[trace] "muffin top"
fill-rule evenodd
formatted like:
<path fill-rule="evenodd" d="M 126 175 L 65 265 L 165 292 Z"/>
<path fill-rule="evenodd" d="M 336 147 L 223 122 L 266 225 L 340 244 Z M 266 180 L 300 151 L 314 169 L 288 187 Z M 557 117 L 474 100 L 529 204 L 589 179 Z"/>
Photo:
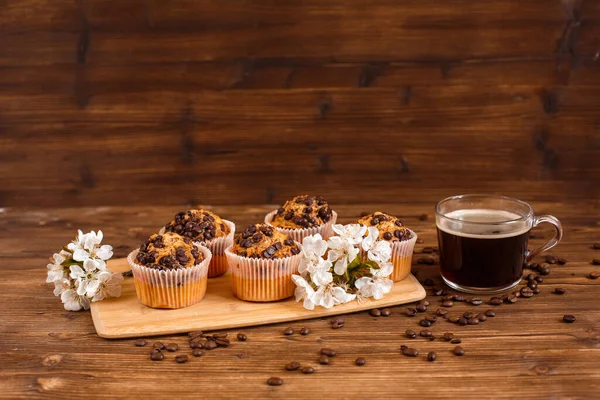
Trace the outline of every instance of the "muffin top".
<path fill-rule="evenodd" d="M 209 211 L 200 209 L 181 212 L 175 215 L 174 219 L 165 226 L 165 232 L 174 232 L 196 241 L 207 241 L 216 238 L 225 236 L 230 233 L 230 229 L 220 217 Z"/>
<path fill-rule="evenodd" d="M 358 219 L 358 223 L 368 227 L 375 226 L 379 229 L 379 239 L 390 241 L 402 241 L 409 240 L 412 235 L 408 229 L 402 223 L 397 217 L 376 210 L 376 212 Z"/>
<path fill-rule="evenodd" d="M 332 217 L 332 212 L 326 200 L 319 196 L 311 196 L 304 195 L 295 197 L 291 200 L 287 201 L 282 207 L 278 209 L 276 214 L 271 222 L 272 225 L 280 228 L 295 229 L 307 228 L 321 225 L 329 221 Z"/>
<path fill-rule="evenodd" d="M 193 245 L 191 239 L 172 232 L 167 232 L 162 235 L 154 234 L 145 242 L 140 247 L 136 259 L 138 263 L 147 267 L 162 270 L 173 270 L 186 268 L 190 268 L 198 264 L 204 259 L 204 255 L 197 247 Z"/>
<path fill-rule="evenodd" d="M 297 243 L 287 235 L 266 224 L 255 224 L 249 226 L 243 231 L 235 235 L 233 248 L 233 252 L 241 256 L 253 258 L 262 258 L 267 259 L 282 258 L 301 253 Z"/>

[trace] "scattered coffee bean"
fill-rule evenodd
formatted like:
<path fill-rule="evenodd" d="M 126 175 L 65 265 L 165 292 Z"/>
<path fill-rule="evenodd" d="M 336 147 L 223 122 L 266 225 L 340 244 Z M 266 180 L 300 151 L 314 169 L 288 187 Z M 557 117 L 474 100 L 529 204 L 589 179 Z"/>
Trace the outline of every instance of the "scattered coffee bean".
<path fill-rule="evenodd" d="M 337 354 L 335 350 L 328 348 L 322 348 L 320 351 L 321 355 L 324 355 L 329 357 L 333 357 Z"/>
<path fill-rule="evenodd" d="M 446 341 L 450 341 L 454 338 L 454 334 L 449 332 L 447 332 L 443 334 L 443 339 Z"/>
<path fill-rule="evenodd" d="M 226 338 L 217 338 L 215 341 L 218 346 L 221 347 L 228 347 L 230 344 L 230 340 Z"/>
<path fill-rule="evenodd" d="M 529 281 L 533 280 L 535 279 L 535 275 L 532 273 L 531 273 L 527 275 L 526 279 Z"/>
<path fill-rule="evenodd" d="M 441 317 L 445 317 L 448 313 L 448 310 L 444 309 L 437 309 L 436 311 L 436 315 Z"/>
<path fill-rule="evenodd" d="M 345 319 L 343 318 L 335 318 L 331 320 L 330 319 L 330 324 L 338 323 L 339 324 L 343 324 L 345 323 Z"/>
<path fill-rule="evenodd" d="M 378 309 L 374 309 L 370 310 L 369 314 L 373 317 L 380 317 L 381 315 L 381 311 Z"/>
<path fill-rule="evenodd" d="M 434 253 L 436 248 L 429 246 L 422 248 L 422 253 L 429 254 Z"/>
<path fill-rule="evenodd" d="M 443 301 L 441 305 L 442 307 L 446 307 L 448 308 L 453 307 L 454 303 L 451 301 L 445 301 L 444 302 Z"/>
<path fill-rule="evenodd" d="M 537 295 L 538 294 L 541 292 L 540 289 L 536 287 L 537 288 L 533 289 L 533 294 Z"/>
<path fill-rule="evenodd" d="M 189 359 L 187 355 L 179 355 L 175 356 L 175 361 L 178 363 L 184 363 L 188 362 Z"/>
<path fill-rule="evenodd" d="M 466 301 L 466 297 L 462 295 L 458 294 L 457 294 L 453 296 L 453 300 L 459 302 L 464 302 Z"/>
<path fill-rule="evenodd" d="M 403 349 L 402 352 L 405 356 L 412 357 L 417 357 L 419 353 L 416 349 L 407 347 Z"/>
<path fill-rule="evenodd" d="M 204 345 L 204 349 L 207 350 L 212 350 L 218 347 L 218 345 L 216 341 L 212 340 L 207 340 L 205 344 Z"/>
<path fill-rule="evenodd" d="M 401 345 L 400 348 L 402 351 L 407 348 L 409 347 L 405 345 Z"/>
<path fill-rule="evenodd" d="M 419 321 L 419 325 L 423 327 L 429 327 L 431 326 L 431 322 L 425 319 L 423 319 Z"/>
<path fill-rule="evenodd" d="M 289 327 L 285 329 L 282 333 L 287 336 L 292 335 L 296 332 L 295 331 L 293 328 Z"/>
<path fill-rule="evenodd" d="M 337 321 L 331 324 L 331 326 L 332 329 L 339 329 L 343 327 L 344 327 L 344 323 L 339 321 Z"/>
<path fill-rule="evenodd" d="M 300 334 L 303 335 L 308 335 L 310 333 L 310 329 L 305 327 L 303 327 L 302 329 L 301 327 Z"/>
<path fill-rule="evenodd" d="M 424 257 L 417 259 L 417 264 L 422 265 L 434 265 L 435 263 L 435 259 L 432 257 Z"/>
<path fill-rule="evenodd" d="M 138 339 L 137 341 L 136 339 L 135 346 L 140 347 L 146 346 L 148 342 L 144 339 Z"/>
<path fill-rule="evenodd" d="M 460 326 L 464 326 L 468 324 L 468 320 L 464 317 L 461 317 L 458 322 L 458 323 Z"/>
<path fill-rule="evenodd" d="M 518 300 L 518 296 L 520 296 L 520 293 L 518 293 L 518 295 L 514 293 L 512 293 L 506 297 L 505 300 L 507 303 L 512 304 L 516 303 Z"/>
<path fill-rule="evenodd" d="M 283 379 L 282 379 L 278 377 L 270 377 L 272 378 L 268 378 L 266 382 L 268 386 L 279 386 L 283 384 Z"/>
<path fill-rule="evenodd" d="M 557 257 L 556 257 L 552 255 L 546 255 L 545 259 L 546 263 L 551 264 L 556 264 L 558 261 Z"/>
<path fill-rule="evenodd" d="M 318 360 L 319 364 L 324 365 L 328 365 L 329 363 L 329 358 L 327 356 L 323 355 L 321 355 Z"/>
<path fill-rule="evenodd" d="M 530 282 L 529 281 L 527 285 L 531 290 L 536 289 L 538 285 L 536 281 L 531 281 Z"/>
<path fill-rule="evenodd" d="M 387 308 L 383 308 L 385 309 L 381 310 L 381 315 L 385 317 L 387 317 L 391 315 L 391 310 Z"/>
<path fill-rule="evenodd" d="M 190 340 L 201 336 L 203 333 L 203 331 L 192 331 L 194 332 L 189 332 L 188 335 Z"/>
<path fill-rule="evenodd" d="M 426 312 L 427 310 L 427 306 L 423 304 L 419 304 L 415 307 L 416 311 L 421 312 Z"/>
<path fill-rule="evenodd" d="M 360 357 L 355 360 L 355 364 L 358 366 L 362 366 L 366 364 L 366 359 L 362 357 Z"/>
<path fill-rule="evenodd" d="M 460 317 L 454 316 L 450 316 L 446 319 L 450 322 L 453 323 L 458 323 L 460 319 Z"/>
<path fill-rule="evenodd" d="M 598 243 L 594 243 L 592 246 L 593 249 L 596 250 L 600 250 L 600 242 Z"/>
<path fill-rule="evenodd" d="M 563 317 L 563 321 L 568 323 L 572 323 L 575 322 L 576 318 L 574 315 L 564 315 Z"/>
<path fill-rule="evenodd" d="M 433 324 L 437 321 L 437 317 L 435 315 L 431 315 L 426 317 L 425 316 L 425 320 L 429 321 L 432 325 Z"/>
<path fill-rule="evenodd" d="M 540 265 L 539 272 L 540 274 L 545 276 L 549 275 L 551 271 L 549 267 L 544 264 L 541 267 Z"/>
<path fill-rule="evenodd" d="M 594 258 L 591 263 L 593 265 L 600 265 L 600 258 Z"/>
<path fill-rule="evenodd" d="M 463 318 L 464 317 L 468 319 L 472 318 L 476 315 L 474 313 L 467 311 L 466 310 L 463 314 Z"/>
<path fill-rule="evenodd" d="M 243 333 L 238 333 L 237 336 L 237 340 L 240 341 L 246 341 L 247 339 L 247 335 Z"/>
<path fill-rule="evenodd" d="M 600 273 L 595 271 L 593 272 L 591 272 L 588 276 L 589 279 L 595 280 L 599 278 L 600 277 Z"/>
<path fill-rule="evenodd" d="M 164 354 L 160 350 L 156 348 L 150 354 L 150 359 L 153 361 L 162 361 L 164 358 Z"/>
<path fill-rule="evenodd" d="M 178 345 L 174 343 L 169 343 L 165 348 L 167 351 L 172 352 L 176 352 L 178 349 Z"/>
<path fill-rule="evenodd" d="M 462 343 L 462 340 L 459 338 L 454 338 L 449 342 L 453 344 L 458 344 Z"/>
<path fill-rule="evenodd" d="M 285 369 L 288 371 L 295 371 L 299 369 L 300 369 L 301 365 L 299 362 L 294 362 L 296 361 L 292 362 L 291 362 L 285 365 Z"/>
<path fill-rule="evenodd" d="M 202 350 L 198 349 L 193 349 L 192 353 L 194 357 L 199 357 L 203 355 L 204 354 Z"/>
<path fill-rule="evenodd" d="M 153 344 L 153 348 L 156 349 L 163 350 L 165 349 L 165 345 L 161 342 L 157 342 Z"/>
<path fill-rule="evenodd" d="M 565 258 L 559 257 L 557 257 L 557 263 L 560 265 L 564 265 L 568 262 Z"/>
<path fill-rule="evenodd" d="M 432 351 L 427 354 L 427 360 L 431 362 L 435 361 L 437 356 L 435 352 L 433 351 Z"/>
<path fill-rule="evenodd" d="M 522 297 L 529 298 L 533 296 L 534 294 L 532 289 L 528 287 L 523 287 L 520 291 Z"/>
<path fill-rule="evenodd" d="M 416 309 L 412 308 L 407 308 L 406 311 L 406 315 L 409 317 L 413 317 L 415 316 L 417 312 Z"/>
<path fill-rule="evenodd" d="M 459 356 L 463 356 L 465 352 L 463 348 L 460 346 L 456 346 L 453 350 L 454 355 Z"/>
<path fill-rule="evenodd" d="M 432 286 L 434 285 L 434 281 L 432 279 L 428 278 L 424 280 L 423 283 L 424 286 Z"/>
<path fill-rule="evenodd" d="M 487 310 L 485 313 L 486 316 L 489 317 L 495 317 L 496 314 L 495 313 L 493 310 Z"/>
<path fill-rule="evenodd" d="M 433 290 L 433 294 L 436 296 L 445 296 L 447 295 L 447 291 L 445 289 L 439 288 L 434 288 Z M 445 300 L 447 299 L 442 299 Z"/>
<path fill-rule="evenodd" d="M 427 338 L 432 336 L 433 335 L 432 331 L 428 330 L 421 330 L 419 333 L 419 334 L 421 337 L 425 337 Z"/>
<path fill-rule="evenodd" d="M 471 304 L 477 306 L 482 304 L 483 303 L 483 299 L 476 297 L 474 298 L 472 298 L 470 302 Z"/>
<path fill-rule="evenodd" d="M 302 368 L 301 371 L 304 374 L 311 374 L 315 372 L 314 368 L 310 366 L 306 366 Z"/>
<path fill-rule="evenodd" d="M 492 297 L 489 302 L 489 304 L 496 306 L 498 306 L 502 304 L 503 302 L 503 300 L 499 297 Z"/>
<path fill-rule="evenodd" d="M 478 314 L 475 318 L 479 320 L 479 322 L 483 322 L 487 321 L 487 316 L 484 314 Z"/>
<path fill-rule="evenodd" d="M 425 300 L 423 300 L 418 303 L 421 304 L 427 307 L 428 306 L 430 305 L 429 301 Z"/>
<path fill-rule="evenodd" d="M 216 339 L 217 338 L 225 338 L 229 335 L 226 333 L 216 333 L 211 336 Z"/>
<path fill-rule="evenodd" d="M 472 319 L 468 319 L 468 325 L 476 325 L 480 323 L 478 322 L 480 322 L 478 318 L 470 318 Z"/>
<path fill-rule="evenodd" d="M 417 337 L 417 336 L 416 332 L 410 329 L 407 329 L 405 332 L 405 336 L 408 338 L 413 339 Z"/>
<path fill-rule="evenodd" d="M 535 281 L 539 283 L 543 283 L 544 280 L 542 276 L 536 276 L 535 279 Z"/>

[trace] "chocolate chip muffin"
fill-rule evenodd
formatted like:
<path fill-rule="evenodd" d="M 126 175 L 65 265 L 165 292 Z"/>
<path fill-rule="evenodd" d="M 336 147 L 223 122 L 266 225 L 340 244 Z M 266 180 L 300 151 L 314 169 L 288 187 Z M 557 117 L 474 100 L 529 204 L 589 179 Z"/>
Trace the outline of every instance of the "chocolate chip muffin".
<path fill-rule="evenodd" d="M 234 253 L 243 257 L 269 259 L 282 258 L 300 253 L 300 248 L 294 240 L 287 235 L 266 224 L 255 224 L 247 227 L 244 231 L 235 235 L 233 249 Z"/>
<path fill-rule="evenodd" d="M 140 246 L 136 259 L 138 263 L 146 267 L 166 271 L 189 268 L 193 267 L 203 261 L 204 257 L 197 247 L 193 245 L 191 239 L 172 232 L 167 232 L 162 235 L 153 234 L 149 239 Z"/>
<path fill-rule="evenodd" d="M 398 218 L 388 214 L 378 211 L 372 214 L 362 217 L 357 221 L 358 223 L 368 227 L 375 226 L 379 229 L 379 239 L 392 242 L 409 240 L 412 236 L 410 230 L 404 226 Z"/>
<path fill-rule="evenodd" d="M 230 230 L 225 221 L 215 214 L 209 211 L 200 209 L 181 212 L 175 215 L 174 219 L 165 226 L 165 232 L 174 232 L 196 241 L 208 241 L 216 238 L 225 236 L 229 234 Z"/>
<path fill-rule="evenodd" d="M 277 212 L 270 223 L 274 226 L 281 228 L 292 229 L 296 229 L 309 228 L 322 225 L 326 223 L 332 219 L 333 213 L 326 200 L 319 196 L 311 196 L 304 195 L 297 196 L 285 203 Z"/>

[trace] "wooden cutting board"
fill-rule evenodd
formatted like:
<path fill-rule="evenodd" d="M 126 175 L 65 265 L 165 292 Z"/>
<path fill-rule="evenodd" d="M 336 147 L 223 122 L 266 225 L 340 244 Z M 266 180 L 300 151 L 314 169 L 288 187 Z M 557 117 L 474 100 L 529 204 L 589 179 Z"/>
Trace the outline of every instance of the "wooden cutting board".
<path fill-rule="evenodd" d="M 414 276 L 410 275 L 402 281 L 395 283 L 393 289 L 382 300 L 368 300 L 360 304 L 355 301 L 327 309 L 320 307 L 308 311 L 293 298 L 272 303 L 254 303 L 242 301 L 233 296 L 231 290 L 231 279 L 229 274 L 220 277 L 209 279 L 207 293 L 204 299 L 196 305 L 177 310 L 152 309 L 141 304 L 136 296 L 133 278 L 124 278 L 121 297 L 108 299 L 92 304 L 91 309 L 92 318 L 98 335 L 104 338 L 125 338 L 182 333 L 198 330 L 207 331 L 268 324 L 344 314 L 375 308 L 392 306 L 422 300 L 426 294 L 425 290 Z M 108 266 L 113 272 L 122 272 L 130 269 L 126 259 L 110 260 Z"/>

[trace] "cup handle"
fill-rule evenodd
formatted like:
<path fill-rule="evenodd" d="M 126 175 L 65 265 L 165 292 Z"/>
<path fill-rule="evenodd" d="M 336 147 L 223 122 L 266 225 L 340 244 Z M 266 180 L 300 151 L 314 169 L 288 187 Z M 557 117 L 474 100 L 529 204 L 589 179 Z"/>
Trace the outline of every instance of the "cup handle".
<path fill-rule="evenodd" d="M 537 226 L 542 223 L 546 222 L 551 224 L 555 229 L 555 233 L 553 237 L 543 245 L 536 249 L 530 252 L 527 256 L 527 263 L 533 259 L 538 255 L 543 252 L 550 249 L 560 242 L 563 235 L 563 231 L 562 226 L 560 222 L 556 217 L 549 215 L 543 215 L 534 217 L 532 228 Z"/>

